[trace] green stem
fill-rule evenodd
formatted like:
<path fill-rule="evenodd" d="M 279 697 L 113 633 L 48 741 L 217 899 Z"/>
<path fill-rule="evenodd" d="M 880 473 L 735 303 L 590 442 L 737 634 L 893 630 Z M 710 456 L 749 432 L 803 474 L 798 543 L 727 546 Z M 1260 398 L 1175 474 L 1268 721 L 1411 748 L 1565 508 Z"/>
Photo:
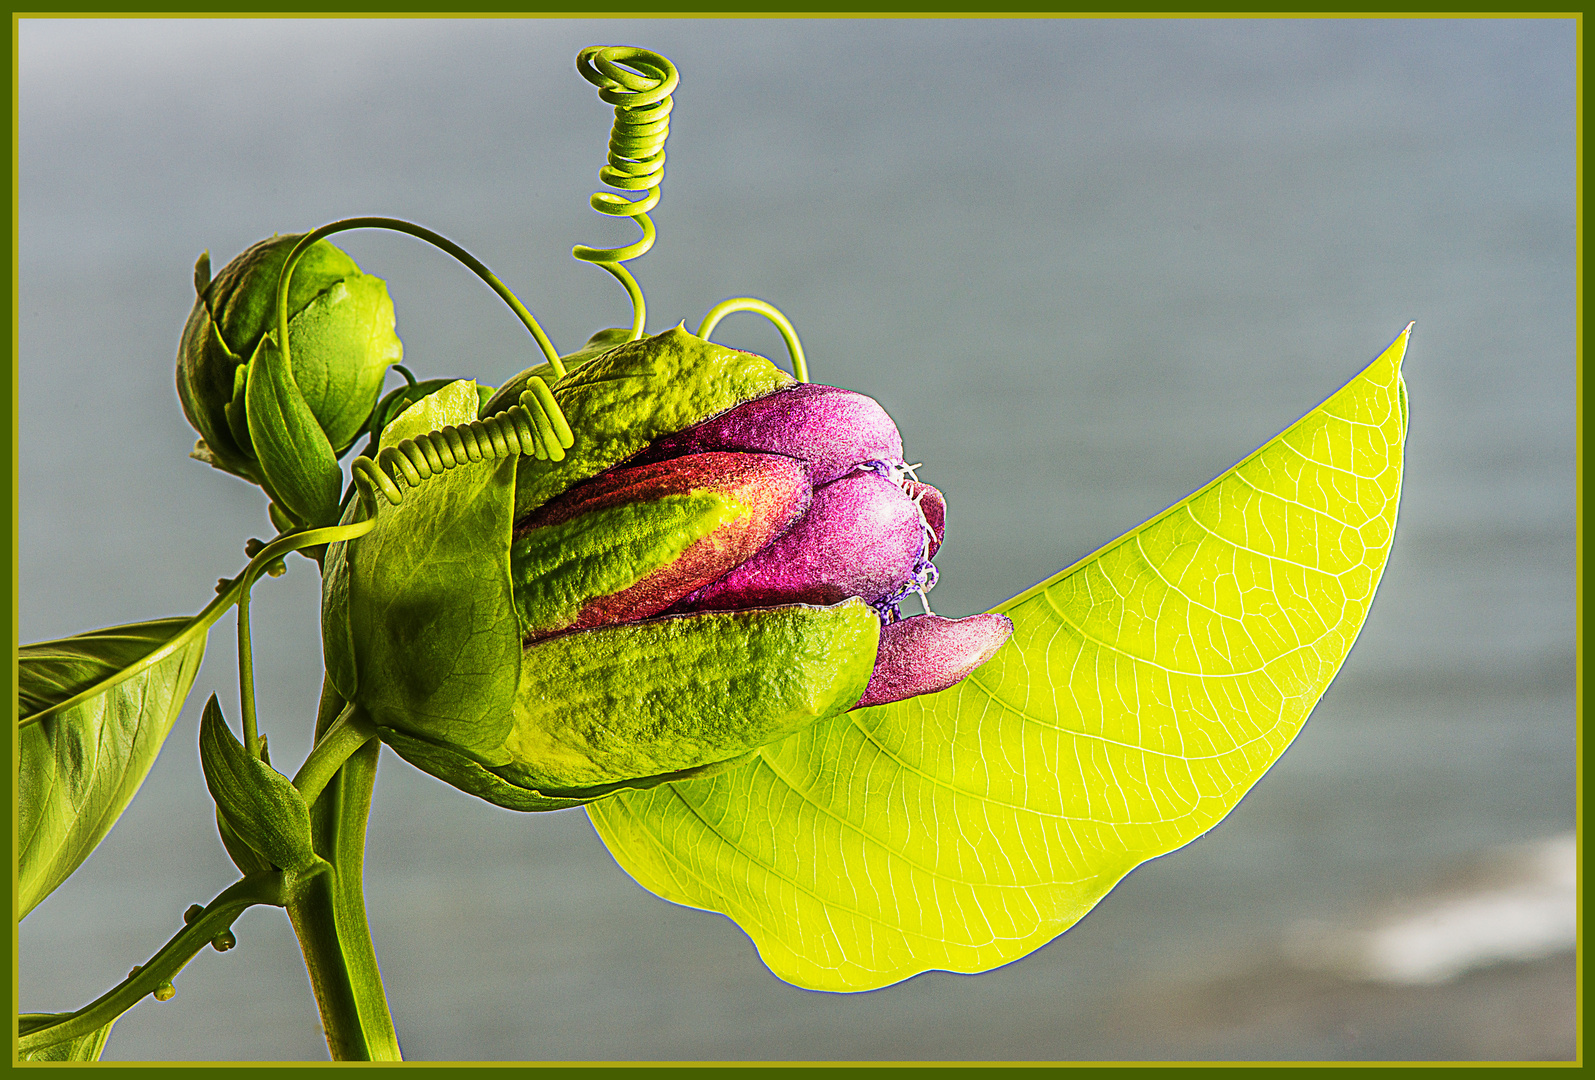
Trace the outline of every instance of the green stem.
<path fill-rule="evenodd" d="M 400 1060 L 400 1050 L 387 1004 L 365 914 L 362 877 L 365 834 L 381 744 L 368 736 L 325 781 L 319 778 L 343 748 L 364 730 L 374 732 L 364 714 L 344 701 L 327 678 L 317 725 L 317 747 L 295 780 L 311 805 L 312 834 L 316 852 L 334 866 L 335 873 L 314 880 L 288 910 L 304 954 L 332 1056 L 339 1060 Z M 310 794 L 319 782 L 319 798 Z"/>
<path fill-rule="evenodd" d="M 256 713 L 249 610 L 250 594 L 249 589 L 244 589 L 238 597 L 237 639 L 241 710 L 245 749 L 250 756 L 259 758 L 260 754 L 258 727 Z"/>
<path fill-rule="evenodd" d="M 265 546 L 221 592 L 172 639 L 136 662 L 65 700 L 19 720 L 18 728 L 34 724 L 64 712 L 149 669 L 183 648 L 202 635 L 246 593 L 270 565 L 295 550 L 347 540 L 363 535 L 374 527 L 374 519 L 351 524 L 293 531 L 280 536 Z"/>
<path fill-rule="evenodd" d="M 293 778 L 294 786 L 299 790 L 307 805 L 314 806 L 329 783 L 352 754 L 377 736 L 375 727 L 366 715 L 350 702 L 342 710 L 334 722 L 317 741 L 314 749 Z"/>
<path fill-rule="evenodd" d="M 805 357 L 794 327 L 784 314 L 767 302 L 751 297 L 729 299 L 715 306 L 705 317 L 699 328 L 696 336 L 706 340 L 720 321 L 729 314 L 740 312 L 753 312 L 764 316 L 775 325 L 783 337 L 791 358 L 795 377 L 800 382 L 808 382 Z"/>
<path fill-rule="evenodd" d="M 552 366 L 557 377 L 564 377 L 565 370 L 555 347 L 530 312 L 508 288 L 482 263 L 463 248 L 437 233 L 401 219 L 372 216 L 345 219 L 322 226 L 301 238 L 290 252 L 280 274 L 277 292 L 277 344 L 285 363 L 291 370 L 288 334 L 288 284 L 295 265 L 304 252 L 321 239 L 339 232 L 365 228 L 385 229 L 410 235 L 438 247 L 466 266 L 490 287 L 512 310 L 532 334 Z"/>
<path fill-rule="evenodd" d="M 228 929 L 246 908 L 260 904 L 282 906 L 284 875 L 280 872 L 248 875 L 221 893 L 161 949 L 153 958 L 130 974 L 126 980 L 93 1002 L 49 1025 L 31 1030 L 18 1039 L 18 1053 L 32 1052 L 50 1045 L 86 1035 L 110 1023 L 163 984 L 169 983 L 200 950 Z"/>

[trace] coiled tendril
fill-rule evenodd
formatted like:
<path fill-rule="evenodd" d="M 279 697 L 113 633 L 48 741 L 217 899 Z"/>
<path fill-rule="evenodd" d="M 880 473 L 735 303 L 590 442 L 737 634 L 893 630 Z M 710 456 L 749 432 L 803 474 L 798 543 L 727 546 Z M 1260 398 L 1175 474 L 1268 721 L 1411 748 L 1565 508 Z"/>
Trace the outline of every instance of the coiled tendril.
<path fill-rule="evenodd" d="M 517 405 L 491 416 L 403 440 L 396 445 L 383 448 L 375 461 L 364 455 L 355 459 L 350 470 L 369 513 L 375 514 L 377 491 L 394 506 L 402 504 L 405 489 L 417 487 L 428 478 L 463 464 L 526 454 L 541 460 L 563 461 L 565 449 L 574 445 L 574 435 L 545 381 L 532 376 Z"/>
<path fill-rule="evenodd" d="M 630 46 L 591 46 L 579 52 L 576 67 L 583 78 L 599 88 L 600 99 L 616 107 L 606 166 L 599 171 L 601 181 L 622 192 L 635 191 L 647 193 L 635 201 L 614 192 L 595 192 L 589 203 L 600 214 L 633 218 L 644 233 L 639 241 L 626 247 L 606 249 L 577 245 L 572 253 L 575 258 L 601 266 L 619 279 L 632 298 L 634 309 L 633 341 L 643 335 L 645 307 L 640 287 L 620 264 L 640 256 L 652 248 L 657 232 L 647 214 L 659 201 L 673 92 L 680 80 L 674 64 L 657 53 Z"/>

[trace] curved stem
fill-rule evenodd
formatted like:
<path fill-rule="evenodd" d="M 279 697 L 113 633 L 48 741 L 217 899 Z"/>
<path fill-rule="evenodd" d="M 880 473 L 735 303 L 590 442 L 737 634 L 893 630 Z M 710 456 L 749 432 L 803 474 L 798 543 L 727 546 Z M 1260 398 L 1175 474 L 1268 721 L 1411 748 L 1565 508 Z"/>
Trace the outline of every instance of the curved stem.
<path fill-rule="evenodd" d="M 490 287 L 514 312 L 532 334 L 558 376 L 563 378 L 565 371 L 555 347 L 527 308 L 487 267 L 463 248 L 437 233 L 401 219 L 371 216 L 345 219 L 322 226 L 301 238 L 290 252 L 280 274 L 277 292 L 277 344 L 285 363 L 291 368 L 287 328 L 288 284 L 295 265 L 304 252 L 321 239 L 339 232 L 365 228 L 385 229 L 411 235 L 441 249 L 466 266 Z"/>
<path fill-rule="evenodd" d="M 377 736 L 375 726 L 364 713 L 350 702 L 343 709 L 334 722 L 317 741 L 314 748 L 293 779 L 293 784 L 300 792 L 306 804 L 313 806 L 327 786 L 351 755 Z"/>
<path fill-rule="evenodd" d="M 634 319 L 629 341 L 635 341 L 644 336 L 646 317 L 646 300 L 639 285 L 634 278 L 619 262 L 596 263 L 617 278 L 626 289 L 633 305 Z"/>
<path fill-rule="evenodd" d="M 18 1052 L 25 1053 L 85 1035 L 107 1025 L 165 983 L 169 983 L 198 952 L 230 927 L 240 914 L 250 906 L 262 904 L 281 906 L 284 902 L 283 890 L 284 874 L 277 871 L 246 876 L 219 894 L 207 907 L 150 960 L 130 974 L 126 980 L 91 1003 L 45 1027 L 36 1028 L 19 1037 Z"/>
<path fill-rule="evenodd" d="M 721 320 L 729 314 L 746 311 L 763 315 L 776 326 L 784 340 L 791 358 L 796 379 L 800 382 L 808 382 L 805 357 L 794 327 L 784 314 L 766 301 L 750 297 L 728 299 L 717 305 L 705 316 L 696 336 L 706 340 Z"/>
<path fill-rule="evenodd" d="M 37 723 L 68 710 L 153 667 L 203 634 L 247 592 L 270 565 L 295 550 L 352 539 L 363 535 L 374 527 L 374 519 L 350 524 L 292 531 L 277 538 L 265 546 L 221 592 L 174 637 L 139 660 L 67 699 L 19 720 L 18 728 Z"/>

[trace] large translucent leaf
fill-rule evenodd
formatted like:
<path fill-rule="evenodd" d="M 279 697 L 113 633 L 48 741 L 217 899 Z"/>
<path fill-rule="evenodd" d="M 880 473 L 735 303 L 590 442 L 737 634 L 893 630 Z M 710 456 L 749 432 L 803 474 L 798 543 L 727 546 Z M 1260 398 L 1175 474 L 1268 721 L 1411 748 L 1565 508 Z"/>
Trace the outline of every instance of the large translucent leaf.
<path fill-rule="evenodd" d="M 115 823 L 148 773 L 184 702 L 202 658 L 206 638 L 200 634 L 148 668 L 18 731 L 18 892 L 21 916 L 33 908 L 79 866 Z M 192 620 L 174 618 L 95 631 L 56 641 L 22 646 L 18 651 L 18 722 L 63 702 L 117 674 L 172 641 Z"/>
<path fill-rule="evenodd" d="M 1074 924 L 1134 866 L 1186 843 L 1221 820 L 1287 747 L 1340 667 L 1368 611 L 1394 535 L 1407 417 L 1400 367 L 1410 327 L 1376 361 L 1317 409 L 1194 495 L 997 609 L 1013 618 L 1015 637 L 985 666 L 950 691 L 849 713 L 764 749 L 749 763 L 720 775 L 621 794 L 588 806 L 594 824 L 620 864 L 645 887 L 674 902 L 724 912 L 747 932 L 774 973 L 803 987 L 843 991 L 871 990 L 929 969 L 982 972 L 1023 956 Z"/>

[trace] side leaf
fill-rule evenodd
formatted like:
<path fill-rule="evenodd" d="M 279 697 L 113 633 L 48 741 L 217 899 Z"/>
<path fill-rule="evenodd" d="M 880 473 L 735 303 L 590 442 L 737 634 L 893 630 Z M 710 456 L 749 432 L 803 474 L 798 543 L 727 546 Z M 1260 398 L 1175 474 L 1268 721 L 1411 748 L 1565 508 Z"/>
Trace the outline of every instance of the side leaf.
<path fill-rule="evenodd" d="M 1393 538 L 1407 425 L 1405 389 L 1398 374 L 1410 327 L 1376 361 L 1317 409 L 1194 495 L 999 608 L 1015 622 L 1015 636 L 987 665 L 949 691 L 852 712 L 761 750 L 753 762 L 715 777 L 620 794 L 587 809 L 615 859 L 645 887 L 680 904 L 725 912 L 749 934 L 775 975 L 801 986 L 834 991 L 871 990 L 931 969 L 978 973 L 1022 957 L 1073 925 L 1136 865 L 1179 847 L 1217 824 L 1288 746 L 1345 658 L 1367 614 Z"/>
<path fill-rule="evenodd" d="M 217 807 L 220 825 L 273 865 L 286 870 L 304 870 L 314 862 L 308 807 L 291 781 L 245 749 L 226 724 L 216 696 L 212 695 L 205 707 L 200 726 L 200 758 L 206 782 Z"/>
<path fill-rule="evenodd" d="M 70 875 L 106 835 L 147 775 L 193 683 L 203 655 L 205 639 L 202 635 L 147 669 L 59 713 L 21 728 L 18 733 L 18 892 L 21 915 L 26 914 Z M 66 700 L 130 666 L 169 642 L 191 622 L 190 618 L 172 618 L 91 632 L 60 640 L 24 646 L 18 650 L 18 721 Z"/>
<path fill-rule="evenodd" d="M 99 1061 L 115 1019 L 108 1023 L 88 1034 L 49 1045 L 20 1055 L 22 1061 L 53 1061 L 68 1062 Z M 62 1019 L 69 1014 L 21 1014 L 18 1019 L 18 1035 L 21 1036 Z"/>

